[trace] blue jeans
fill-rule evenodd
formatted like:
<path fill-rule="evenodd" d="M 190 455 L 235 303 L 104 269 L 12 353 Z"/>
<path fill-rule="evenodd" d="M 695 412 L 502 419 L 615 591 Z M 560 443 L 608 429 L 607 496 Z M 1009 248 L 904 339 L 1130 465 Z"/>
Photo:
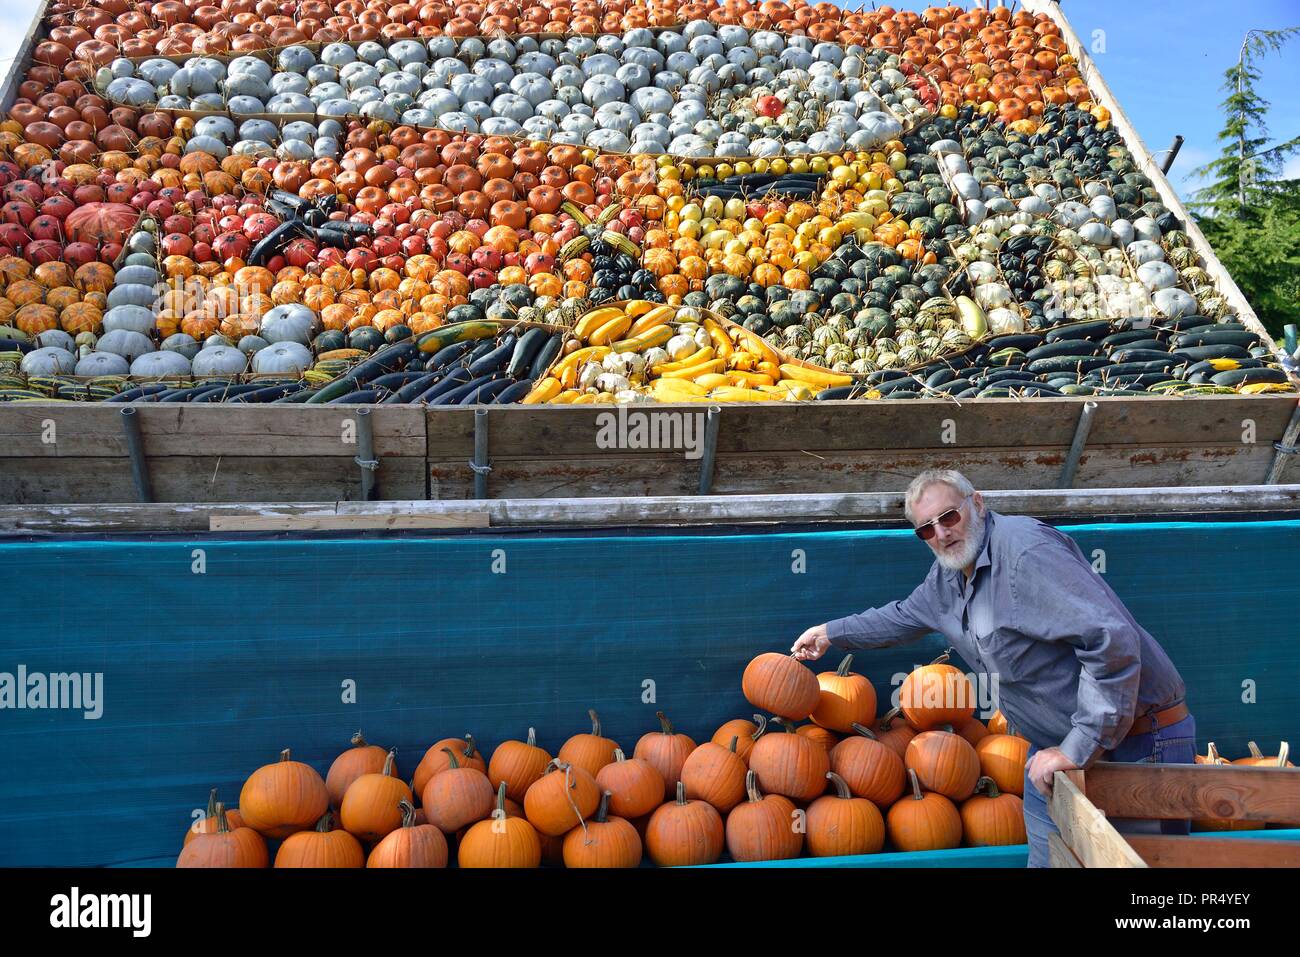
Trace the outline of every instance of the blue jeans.
<path fill-rule="evenodd" d="M 1135 735 L 1124 740 L 1114 750 L 1102 753 L 1101 761 L 1191 764 L 1195 762 L 1195 719 L 1190 715 L 1184 719 L 1150 733 Z M 1048 836 L 1059 832 L 1048 813 L 1046 799 L 1030 781 L 1026 771 L 1024 782 L 1023 807 L 1029 850 L 1028 867 L 1048 867 Z M 1190 820 L 1157 820 L 1112 818 L 1111 822 L 1119 832 L 1141 834 L 1189 834 Z M 1031 745 L 1028 753 L 1030 758 L 1039 750 Z"/>

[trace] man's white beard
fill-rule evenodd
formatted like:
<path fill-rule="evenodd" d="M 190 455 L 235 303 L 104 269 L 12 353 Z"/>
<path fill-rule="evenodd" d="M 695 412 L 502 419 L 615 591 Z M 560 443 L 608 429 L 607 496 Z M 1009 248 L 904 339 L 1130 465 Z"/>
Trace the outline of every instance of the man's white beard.
<path fill-rule="evenodd" d="M 967 523 L 967 534 L 959 551 L 955 552 L 946 551 L 936 554 L 937 561 L 947 570 L 962 570 L 973 562 L 977 556 L 982 543 L 985 525 L 985 517 L 978 512 L 972 504 L 971 515 Z"/>

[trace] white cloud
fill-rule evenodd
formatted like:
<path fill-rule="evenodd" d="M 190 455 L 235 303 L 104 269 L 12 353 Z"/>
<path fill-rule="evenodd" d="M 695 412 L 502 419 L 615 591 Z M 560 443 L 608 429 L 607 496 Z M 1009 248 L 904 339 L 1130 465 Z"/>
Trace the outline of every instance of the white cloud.
<path fill-rule="evenodd" d="M 20 44 L 25 36 L 40 5 L 40 0 L 7 0 L 0 12 L 0 76 L 6 76 L 11 69 Z"/>
<path fill-rule="evenodd" d="M 1300 179 L 1300 156 L 1294 156 L 1285 165 L 1283 169 L 1283 178 L 1290 179 Z"/>

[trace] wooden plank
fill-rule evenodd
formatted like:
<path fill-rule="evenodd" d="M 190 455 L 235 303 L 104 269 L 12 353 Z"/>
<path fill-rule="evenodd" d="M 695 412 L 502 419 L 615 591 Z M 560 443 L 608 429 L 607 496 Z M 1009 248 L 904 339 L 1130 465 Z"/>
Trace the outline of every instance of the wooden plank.
<path fill-rule="evenodd" d="M 1084 866 L 1057 833 L 1048 834 L 1048 851 L 1049 867 L 1054 868 L 1080 868 Z"/>
<path fill-rule="evenodd" d="M 968 450 L 946 448 L 838 452 L 812 451 L 758 454 L 718 453 L 713 489 L 718 494 L 800 494 L 903 491 L 914 476 L 927 468 L 955 468 L 963 471 L 977 487 L 1030 489 L 1055 487 L 1067 450 L 1015 448 Z M 698 487 L 699 461 L 686 459 L 680 453 L 612 452 L 598 457 L 543 457 L 527 460 L 492 457 L 491 497 L 532 498 L 669 495 L 687 495 Z M 1272 447 L 1241 444 L 1200 448 L 1147 445 L 1091 449 L 1083 455 L 1076 480 L 1077 488 L 1148 487 L 1254 484 L 1267 470 Z M 466 499 L 472 495 L 472 473 L 465 458 L 429 462 L 431 499 Z"/>
<path fill-rule="evenodd" d="M 1294 820 L 1300 804 L 1300 769 L 1236 766 L 1137 764 L 1098 762 L 1087 772 L 1087 794 L 1092 803 L 1112 818 L 1198 819 L 1225 819 L 1263 822 Z"/>
<path fill-rule="evenodd" d="M 798 496 L 774 495 L 700 496 L 628 498 L 496 499 L 484 502 L 426 501 L 231 503 L 0 505 L 0 535 L 79 533 L 118 533 L 204 531 L 214 515 L 295 515 L 300 514 L 441 515 L 484 510 L 493 527 L 618 526 L 637 524 L 678 527 L 700 524 L 838 523 L 899 525 L 902 521 L 901 493 L 848 493 Z M 1281 487 L 996 491 L 984 492 L 986 503 L 997 511 L 1049 519 L 1064 517 L 1071 520 L 1129 515 L 1156 517 L 1194 513 L 1246 517 L 1254 510 L 1265 513 L 1300 509 L 1300 485 Z"/>
<path fill-rule="evenodd" d="M 149 456 L 148 461 L 155 500 L 162 502 L 333 501 L 355 498 L 360 494 L 359 468 L 352 457 L 201 456 Z M 87 503 L 135 503 L 137 498 L 128 458 L 84 457 L 48 459 L 0 458 L 0 502 L 19 505 Z M 424 498 L 428 494 L 424 458 L 381 456 L 376 489 L 382 497 L 407 500 Z"/>
<path fill-rule="evenodd" d="M 308 457 L 356 454 L 355 411 L 324 407 L 233 405 L 137 404 L 146 456 L 265 456 Z M 127 454 L 118 404 L 58 404 L 23 403 L 0 408 L 0 457 L 119 457 Z M 381 457 L 426 455 L 424 412 L 412 407 L 380 407 L 371 411 L 376 455 Z"/>
<path fill-rule="evenodd" d="M 1129 844 L 1150 867 L 1207 868 L 1247 868 L 1300 867 L 1300 842 L 1290 841 L 1191 837 L 1185 836 L 1125 834 Z"/>
<path fill-rule="evenodd" d="M 52 0 L 41 0 L 32 21 L 16 49 L 14 59 L 4 66 L 5 75 L 0 88 L 0 113 L 8 114 L 10 108 L 17 97 L 18 89 L 22 83 L 31 60 L 32 52 L 38 40 L 46 35 L 45 22 Z"/>
<path fill-rule="evenodd" d="M 1107 84 L 1084 44 L 1055 0 L 1023 0 L 1023 6 L 1031 13 L 1043 13 L 1059 26 L 1070 53 L 1075 56 L 1080 74 L 1094 95 L 1094 99 L 1110 111 L 1115 128 L 1119 131 L 1141 171 L 1150 178 L 1164 205 L 1183 221 L 1185 230 L 1206 271 L 1243 323 L 1269 345 L 1280 359 L 1281 351 L 1230 274 L 1219 260 L 1214 250 L 1151 154 L 1144 141 Z M 1300 376 L 1288 372 L 1292 382 L 1300 386 Z"/>
<path fill-rule="evenodd" d="M 1083 398 L 953 400 L 730 404 L 721 407 L 718 453 L 920 449 L 1069 448 Z M 1241 446 L 1246 436 L 1266 446 L 1281 438 L 1295 404 L 1294 396 L 1258 396 L 1148 397 L 1100 397 L 1089 444 L 1093 448 L 1113 445 Z M 597 443 L 608 407 L 562 406 L 492 409 L 490 415 L 490 455 L 494 459 L 573 458 L 653 449 L 602 449 Z M 438 409 L 426 411 L 429 459 L 468 459 L 474 447 L 472 410 Z M 658 434 L 688 438 L 702 435 L 703 405 L 639 405 L 626 412 L 667 416 L 695 415 L 694 431 L 657 431 L 672 426 L 674 419 L 649 420 Z"/>
<path fill-rule="evenodd" d="M 305 532 L 343 530 L 357 531 L 393 529 L 425 529 L 489 527 L 489 515 L 485 512 L 457 512 L 450 513 L 419 515 L 379 514 L 307 514 L 274 516 L 260 515 L 211 516 L 208 529 L 215 532 L 256 531 L 280 531 Z"/>
<path fill-rule="evenodd" d="M 1110 823 L 1103 812 L 1091 803 L 1085 793 L 1085 776 L 1083 771 L 1057 771 L 1054 778 L 1052 795 L 1049 801 L 1049 814 L 1059 830 L 1062 841 L 1076 856 L 1084 867 L 1144 868 L 1146 864 Z"/>

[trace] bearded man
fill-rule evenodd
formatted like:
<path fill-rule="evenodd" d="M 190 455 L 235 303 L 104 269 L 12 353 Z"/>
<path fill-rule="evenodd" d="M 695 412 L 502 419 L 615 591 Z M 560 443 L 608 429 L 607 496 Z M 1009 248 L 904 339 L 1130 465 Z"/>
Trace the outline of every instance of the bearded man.
<path fill-rule="evenodd" d="M 939 631 L 971 667 L 998 678 L 999 706 L 1013 730 L 1031 742 L 1022 795 L 1031 867 L 1047 867 L 1049 835 L 1058 832 L 1046 809 L 1055 771 L 1088 767 L 1098 759 L 1132 762 L 1194 763 L 1195 723 L 1184 702 L 1185 684 L 1157 641 L 1140 626 L 1070 537 L 1035 519 L 991 512 L 966 477 L 953 470 L 928 470 L 912 481 L 905 495 L 905 515 L 936 556 L 926 578 L 907 598 L 807 629 L 791 649 L 800 660 L 817 660 L 832 646 L 846 650 L 893 646 L 913 641 Z M 1189 821 L 1115 820 L 1116 829 L 1133 833 L 1188 833 Z"/>

